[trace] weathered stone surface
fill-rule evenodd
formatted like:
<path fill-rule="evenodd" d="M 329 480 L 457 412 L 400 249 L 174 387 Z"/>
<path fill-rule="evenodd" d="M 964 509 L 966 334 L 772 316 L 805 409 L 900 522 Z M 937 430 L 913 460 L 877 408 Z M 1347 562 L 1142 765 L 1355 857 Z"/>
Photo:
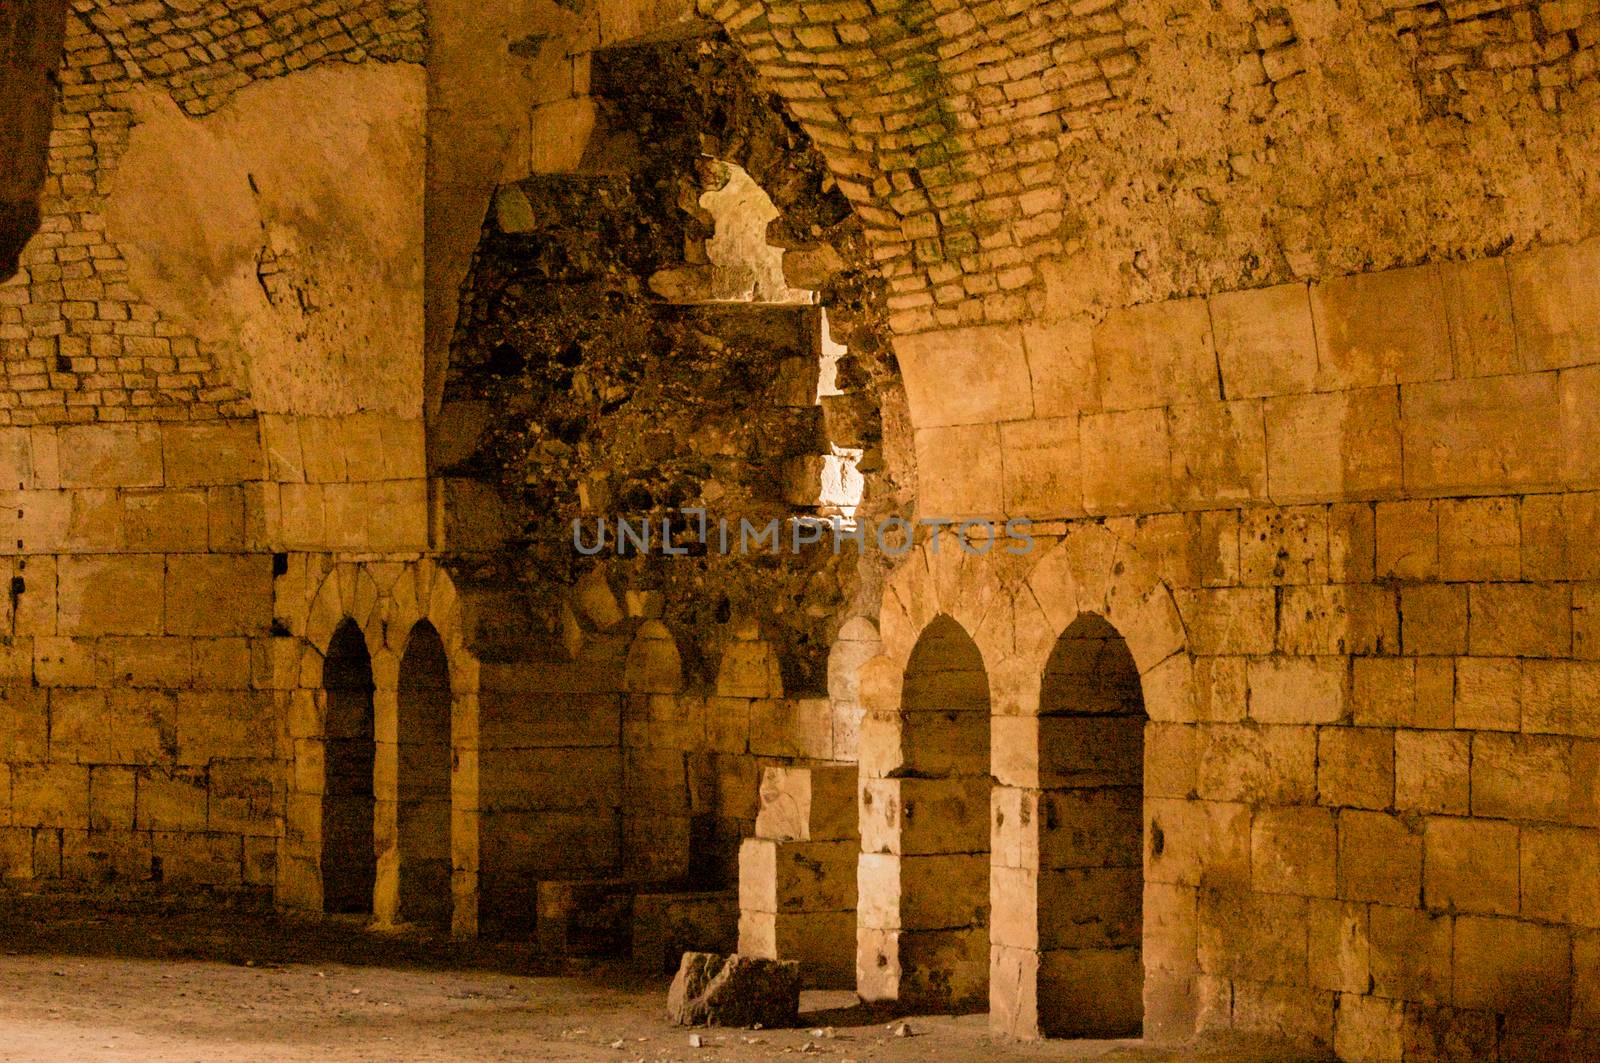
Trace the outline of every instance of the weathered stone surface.
<path fill-rule="evenodd" d="M 669 1021 L 685 1026 L 723 1026 L 781 1028 L 798 1024 L 800 969 L 798 962 L 695 952 L 686 952 L 668 994 L 667 1015 Z"/>

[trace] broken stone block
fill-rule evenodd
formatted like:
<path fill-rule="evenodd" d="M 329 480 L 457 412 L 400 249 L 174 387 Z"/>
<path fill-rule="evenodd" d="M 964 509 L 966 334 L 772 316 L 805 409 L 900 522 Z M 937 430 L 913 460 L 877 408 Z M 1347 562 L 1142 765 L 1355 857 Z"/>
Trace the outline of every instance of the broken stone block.
<path fill-rule="evenodd" d="M 765 768 L 760 788 L 760 805 L 756 820 L 755 833 L 758 838 L 783 841 L 830 841 L 855 840 L 858 836 L 857 768 L 853 765 L 844 767 L 810 768 Z"/>
<path fill-rule="evenodd" d="M 691 952 L 685 953 L 668 994 L 667 1018 L 678 1025 L 693 1025 L 780 1028 L 798 1024 L 800 978 L 799 963 L 734 955 L 726 957 L 712 953 Z"/>

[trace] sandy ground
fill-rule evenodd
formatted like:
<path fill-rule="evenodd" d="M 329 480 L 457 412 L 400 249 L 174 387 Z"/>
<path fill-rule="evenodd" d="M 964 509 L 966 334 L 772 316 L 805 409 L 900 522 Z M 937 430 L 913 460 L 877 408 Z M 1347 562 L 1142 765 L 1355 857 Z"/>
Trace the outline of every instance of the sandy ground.
<path fill-rule="evenodd" d="M 665 980 L 643 978 L 616 964 L 548 964 L 518 945 L 462 945 L 367 932 L 359 923 L 298 919 L 255 908 L 128 901 L 109 913 L 68 897 L 0 894 L 0 1060 L 92 1060 L 251 1061 L 314 1060 L 330 1063 L 364 1060 L 707 1061 L 751 1061 L 798 1055 L 834 1060 L 1082 1060 L 1220 1063 L 1313 1059 L 1255 1047 L 1153 1052 L 1130 1043 L 1074 1042 L 1022 1045 L 992 1040 L 981 1017 L 908 1016 L 909 1037 L 890 1032 L 901 1020 L 858 1007 L 851 993 L 807 993 L 803 1001 L 805 1029 L 684 1031 L 664 1021 Z"/>

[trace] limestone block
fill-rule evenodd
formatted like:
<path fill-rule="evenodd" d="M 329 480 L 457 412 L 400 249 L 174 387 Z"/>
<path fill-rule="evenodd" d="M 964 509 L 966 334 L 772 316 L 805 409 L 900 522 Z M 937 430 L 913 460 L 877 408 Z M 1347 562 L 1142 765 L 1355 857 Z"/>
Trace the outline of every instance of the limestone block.
<path fill-rule="evenodd" d="M 1421 891 L 1422 840 L 1404 820 L 1385 813 L 1345 810 L 1339 814 L 1339 896 L 1343 899 L 1409 905 L 1417 903 Z"/>
<path fill-rule="evenodd" d="M 1437 266 L 1427 265 L 1335 278 L 1311 287 L 1311 302 L 1318 346 L 1318 389 L 1332 391 L 1405 382 L 1448 379 L 1454 374 L 1443 287 Z"/>
<path fill-rule="evenodd" d="M 724 957 L 708 953 L 687 952 L 684 956 L 668 995 L 667 1018 L 678 1025 L 755 1026 L 778 1028 L 795 1025 L 798 1020 L 800 971 L 798 963 L 741 956 Z"/>
<path fill-rule="evenodd" d="M 1084 510 L 1091 514 L 1161 511 L 1172 508 L 1174 487 L 1171 449 L 1166 412 L 1158 408 L 1123 412 L 1084 414 L 1079 422 Z"/>
<path fill-rule="evenodd" d="M 1600 933 L 1578 931 L 1573 936 L 1573 981 L 1572 1022 L 1574 1026 L 1590 1030 L 1600 1028 Z"/>
<path fill-rule="evenodd" d="M 1252 888 L 1261 893 L 1289 893 L 1304 896 L 1332 897 L 1337 894 L 1335 875 L 1337 846 L 1334 819 L 1330 810 L 1316 807 L 1263 809 L 1254 816 L 1251 835 Z"/>
<path fill-rule="evenodd" d="M 1376 543 L 1375 507 L 1364 503 L 1336 503 L 1329 508 L 1328 523 L 1328 573 L 1330 581 L 1346 583 L 1369 583 L 1375 579 Z"/>
<path fill-rule="evenodd" d="M 908 855 L 985 852 L 987 848 L 989 796 L 989 779 L 984 777 L 975 779 L 898 779 L 899 819 L 899 852 Z M 863 850 L 866 851 L 866 821 L 863 817 Z"/>
<path fill-rule="evenodd" d="M 1217 362 L 1212 347 L 1209 311 L 1203 299 L 1181 299 L 1111 311 L 1094 331 L 1092 341 L 1102 409 L 1122 410 L 1215 400 L 1218 396 Z"/>
<path fill-rule="evenodd" d="M 1471 780 L 1473 815 L 1559 823 L 1571 822 L 1583 813 L 1584 804 L 1574 788 L 1575 777 L 1572 741 L 1554 736 L 1486 733 L 1473 736 Z"/>
<path fill-rule="evenodd" d="M 1570 655 L 1572 646 L 1572 607 L 1570 591 L 1565 585 L 1509 583 L 1505 584 L 1474 584 L 1469 589 L 1469 605 L 1471 616 L 1469 648 L 1473 655 L 1494 656 L 1557 657 Z"/>
<path fill-rule="evenodd" d="M 918 515 L 924 517 L 954 518 L 1000 513 L 1004 508 L 1004 491 L 1001 464 L 996 458 L 1001 451 L 998 426 L 992 425 L 963 425 L 937 428 L 919 428 L 915 435 L 919 481 Z"/>
<path fill-rule="evenodd" d="M 989 1024 L 991 1031 L 1002 1037 L 1018 1039 L 1034 1039 L 1040 1036 L 1038 1021 L 1037 1002 L 1039 955 L 1036 949 L 993 944 L 990 951 L 989 1000 Z"/>
<path fill-rule="evenodd" d="M 855 842 L 781 842 L 758 838 L 745 838 L 741 845 L 739 859 L 740 907 L 742 911 L 789 912 L 845 911 L 855 908 L 857 858 L 860 854 Z"/>
<path fill-rule="evenodd" d="M 1328 508 L 1324 506 L 1302 506 L 1282 509 L 1262 508 L 1245 510 L 1242 515 L 1240 533 L 1240 577 L 1242 582 L 1255 585 L 1322 584 L 1328 582 Z"/>
<path fill-rule="evenodd" d="M 321 492 L 324 523 L 324 544 L 338 549 L 359 550 L 367 547 L 369 539 L 369 519 L 372 514 L 372 485 L 365 483 L 330 483 L 322 485 Z"/>
<path fill-rule="evenodd" d="M 175 688 L 190 685 L 192 674 L 192 646 L 188 640 L 162 637 L 120 637 L 104 639 L 104 648 L 109 651 L 112 672 L 120 682 L 133 687 Z"/>
<path fill-rule="evenodd" d="M 1191 973 L 1197 971 L 1196 941 L 1197 893 L 1193 887 L 1162 883 L 1146 882 L 1143 887 L 1142 907 L 1143 917 L 1143 957 L 1146 970 Z"/>
<path fill-rule="evenodd" d="M 1394 802 L 1394 732 L 1386 728 L 1323 727 L 1318 731 L 1318 802 L 1325 805 L 1377 809 L 1389 808 Z"/>
<path fill-rule="evenodd" d="M 854 766 L 840 767 L 791 768 L 771 767 L 763 769 L 760 787 L 760 805 L 755 824 L 756 837 L 782 841 L 855 841 L 859 836 L 858 772 Z"/>
<path fill-rule="evenodd" d="M 102 690 L 53 690 L 51 697 L 51 755 L 53 760 L 83 763 L 107 763 L 110 759 L 110 738 L 106 708 L 107 691 Z"/>
<path fill-rule="evenodd" d="M 102 424 L 70 426 L 60 430 L 61 486 L 68 487 L 144 487 L 160 485 L 163 481 L 161 432 L 154 423 L 134 424 Z"/>
<path fill-rule="evenodd" d="M 1240 588 L 1178 590 L 1174 595 L 1188 632 L 1190 652 L 1200 655 L 1262 654 L 1271 652 L 1274 643 L 1276 624 L 1276 597 L 1270 588 Z"/>
<path fill-rule="evenodd" d="M 1490 376 L 1519 372 L 1532 367 L 1520 356 L 1514 331 L 1510 284 L 1506 258 L 1497 257 L 1470 261 L 1442 263 L 1438 266 L 1444 292 L 1445 312 L 1455 357 L 1456 375 L 1461 377 Z"/>
<path fill-rule="evenodd" d="M 1429 908 L 1453 907 L 1460 911 L 1513 915 L 1518 912 L 1518 831 L 1514 824 L 1484 820 L 1435 817 L 1427 820 L 1424 835 L 1424 897 Z"/>
<path fill-rule="evenodd" d="M 60 632 L 71 635 L 132 634 L 158 634 L 162 631 L 164 563 L 160 556 L 101 556 L 63 557 L 59 561 L 57 586 Z M 213 598 L 206 606 L 211 610 L 216 602 Z"/>
<path fill-rule="evenodd" d="M 1509 919 L 1463 916 L 1456 919 L 1454 933 L 1455 976 L 1452 1000 L 1458 1007 L 1479 1008 L 1498 1013 L 1553 1022 L 1565 1022 L 1571 990 L 1571 932 L 1565 928 L 1541 926 Z"/>
<path fill-rule="evenodd" d="M 1169 411 L 1173 480 L 1176 502 L 1180 508 L 1202 508 L 1267 498 L 1267 446 L 1261 402 L 1251 400 L 1224 403 L 1218 402 L 1172 406 Z"/>
<path fill-rule="evenodd" d="M 205 491 L 154 490 L 146 492 L 124 492 L 121 500 L 124 543 L 129 550 L 162 552 L 175 551 L 205 551 L 208 546 L 209 513 Z"/>
<path fill-rule="evenodd" d="M 267 555 L 172 555 L 167 561 L 165 587 L 167 629 L 169 634 L 215 636 L 260 634 L 265 631 L 272 617 L 272 592 L 271 557 Z"/>
<path fill-rule="evenodd" d="M 1573 245 L 1542 247 L 1506 258 L 1516 330 L 1517 349 L 1530 369 L 1560 368 L 1593 362 L 1600 339 L 1600 287 L 1595 279 L 1600 268 L 1600 241 L 1589 241 Z"/>
<path fill-rule="evenodd" d="M 1086 950 L 1140 948 L 1142 937 L 1142 868 L 1122 867 L 1056 869 L 1041 872 L 1038 881 L 1038 933 L 1041 948 Z"/>
<path fill-rule="evenodd" d="M 6 763 L 13 764 L 44 761 L 47 757 L 48 729 L 48 696 L 45 691 L 35 686 L 13 682 L 0 686 L 0 753 Z"/>
<path fill-rule="evenodd" d="M 780 698 L 784 695 L 777 659 L 770 645 L 761 640 L 731 642 L 725 649 L 719 667 L 717 682 L 718 697 Z"/>
<path fill-rule="evenodd" d="M 264 473 L 260 432 L 254 419 L 164 423 L 161 427 L 161 444 L 166 483 L 171 486 L 212 485 L 230 485 L 263 478 Z"/>
<path fill-rule="evenodd" d="M 103 766 L 89 768 L 88 828 L 93 831 L 117 830 L 126 831 L 135 827 L 135 769 Z"/>
<path fill-rule="evenodd" d="M 1559 396 L 1561 419 L 1562 472 L 1567 483 L 1576 486 L 1593 486 L 1600 482 L 1600 417 L 1596 413 L 1596 404 L 1600 397 L 1600 366 L 1593 365 L 1564 371 L 1559 374 Z"/>
<path fill-rule="evenodd" d="M 170 690 L 129 690 L 113 688 L 109 693 L 104 720 L 108 735 L 107 762 L 123 764 L 153 764 L 169 762 L 176 744 L 176 696 Z"/>
<path fill-rule="evenodd" d="M 150 769 L 141 772 L 138 785 L 135 824 L 138 829 L 164 831 L 204 831 L 207 826 L 207 780 L 204 771 Z"/>
<path fill-rule="evenodd" d="M 1448 581 L 1514 580 L 1519 578 L 1521 566 L 1521 549 L 1518 500 L 1503 498 L 1444 500 L 1439 506 L 1440 536 L 1440 569 L 1442 578 Z"/>
<path fill-rule="evenodd" d="M 1367 993 L 1370 984 L 1368 913 L 1365 905 L 1329 900 L 1313 900 L 1308 909 L 1309 934 L 1308 963 L 1309 984 L 1314 988 L 1352 993 Z"/>
<path fill-rule="evenodd" d="M 1139 866 L 1143 838 L 1141 798 L 1137 786 L 1049 792 L 1039 796 L 1036 834 L 1038 850 L 1037 866 L 1044 869 L 1105 866 L 1116 867 Z M 1001 824 L 996 822 L 996 843 L 1001 841 Z"/>
<path fill-rule="evenodd" d="M 1404 586 L 1400 590 L 1400 611 L 1402 619 L 1400 646 L 1406 654 L 1429 655 L 1447 655 L 1465 653 L 1467 649 L 1468 611 L 1468 589 L 1462 586 L 1430 583 Z"/>
<path fill-rule="evenodd" d="M 1554 827 L 1526 827 L 1521 833 L 1521 913 L 1528 917 L 1548 922 L 1591 928 L 1600 926 L 1600 840 L 1592 830 Z"/>
<path fill-rule="evenodd" d="M 1437 578 L 1439 558 L 1438 520 L 1436 504 L 1423 500 L 1407 500 L 1396 502 L 1379 502 L 1375 510 L 1376 572 L 1378 576 L 1421 580 Z"/>
<path fill-rule="evenodd" d="M 1144 1039 L 1153 1044 L 1180 1044 L 1191 1038 L 1199 1025 L 1202 1006 L 1210 1006 L 1218 998 L 1215 990 L 1203 1001 L 1201 985 L 1218 986 L 1220 981 L 1183 973 L 1147 970 L 1144 981 Z"/>
<path fill-rule="evenodd" d="M 275 837 L 284 788 L 276 763 L 271 761 L 226 760 L 214 762 L 210 768 L 207 822 L 210 830 L 261 838 Z"/>
<path fill-rule="evenodd" d="M 1251 814 L 1246 805 L 1208 801 L 1153 799 L 1146 802 L 1149 842 L 1146 870 L 1146 881 L 1193 887 L 1242 889 L 1248 887 L 1250 876 L 1251 842 Z"/>
<path fill-rule="evenodd" d="M 1004 473 L 1005 513 L 1038 517 L 1079 515 L 1084 512 L 1078 421 L 1075 417 L 1008 422 L 999 427 Z"/>
<path fill-rule="evenodd" d="M 665 627 L 658 621 L 648 621 L 642 628 L 629 650 L 625 665 L 624 682 L 625 688 L 633 692 L 673 694 L 683 689 L 681 661 L 675 641 Z"/>
<path fill-rule="evenodd" d="M 1247 398 L 1314 391 L 1318 357 L 1307 285 L 1296 283 L 1262 289 L 1219 294 L 1210 299 L 1215 344 L 1223 381 L 1223 393 L 1230 398 Z"/>
<path fill-rule="evenodd" d="M 429 509 L 427 480 L 420 478 L 402 480 L 390 480 L 368 485 L 366 496 L 370 507 L 367 516 L 368 548 L 373 550 L 420 551 L 428 547 L 428 515 Z"/>
<path fill-rule="evenodd" d="M 967 930 L 898 931 L 899 960 L 901 970 L 898 999 L 913 1006 L 962 1009 L 983 1007 L 988 997 L 989 950 L 986 929 L 976 928 Z"/>
<path fill-rule="evenodd" d="M 1195 717 L 1199 723 L 1232 723 L 1242 721 L 1246 711 L 1246 659 L 1242 657 L 1199 657 L 1194 660 L 1193 668 Z"/>
<path fill-rule="evenodd" d="M 245 639 L 186 639 L 186 643 L 194 655 L 194 683 L 199 687 L 215 690 L 241 690 L 250 686 L 252 677 L 249 642 Z"/>
<path fill-rule="evenodd" d="M 1024 343 L 1031 380 L 1035 414 L 1040 417 L 1063 417 L 1099 408 L 1099 377 L 1095 363 L 1090 326 L 1075 320 L 1023 326 Z"/>
<path fill-rule="evenodd" d="M 350 414 L 339 419 L 337 437 L 344 456 L 345 478 L 351 481 L 371 481 L 385 479 L 384 456 L 384 438 L 398 419 L 383 414 L 367 411 Z"/>
<path fill-rule="evenodd" d="M 1549 431 L 1549 425 L 1561 423 L 1561 407 L 1554 379 L 1548 374 L 1522 375 L 1401 385 L 1401 398 L 1405 485 L 1409 491 L 1422 494 L 1478 494 L 1557 484 L 1562 476 L 1563 435 Z"/>
<path fill-rule="evenodd" d="M 1333 1048 L 1342 1060 L 1357 1060 L 1361 1063 L 1400 1063 L 1405 1045 L 1401 1030 L 1405 1024 L 1405 1010 L 1399 1001 L 1380 1001 L 1374 997 L 1347 993 L 1339 995 L 1339 1003 L 1334 1012 Z"/>
<path fill-rule="evenodd" d="M 1516 731 L 1520 726 L 1520 710 L 1521 668 L 1517 660 L 1509 658 L 1463 657 L 1456 662 L 1454 720 L 1457 727 L 1484 730 Z"/>
<path fill-rule="evenodd" d="M 1302 985 L 1288 985 L 1240 979 L 1234 983 L 1233 1024 L 1242 1031 L 1255 1031 L 1276 1038 L 1288 1038 L 1303 1043 L 1328 1044 L 1333 1038 L 1335 994 L 1307 988 Z"/>
<path fill-rule="evenodd" d="M 1045 716 L 1037 719 L 1041 785 L 1048 788 L 1089 788 L 1135 784 L 1140 777 L 1144 751 L 1144 720 L 1135 716 Z"/>
<path fill-rule="evenodd" d="M 215 758 L 234 758 L 257 759 L 271 757 L 274 747 L 274 713 L 270 692 L 244 691 L 179 691 L 177 695 L 177 757 L 179 765 L 202 765 Z"/>
<path fill-rule="evenodd" d="M 1041 854 L 1040 839 L 1046 825 L 1039 807 L 1044 796 L 1028 789 L 997 784 L 991 789 L 990 832 L 991 861 L 994 867 L 1038 868 Z"/>
<path fill-rule="evenodd" d="M 987 853 L 902 856 L 898 858 L 899 885 L 898 928 L 904 931 L 945 930 L 988 926 L 990 861 Z M 863 862 L 862 885 L 864 890 L 868 883 L 868 865 Z"/>
<path fill-rule="evenodd" d="M 1307 972 L 1308 906 L 1304 897 L 1201 892 L 1197 925 L 1197 955 L 1202 972 L 1225 977 L 1258 979 L 1294 985 L 1305 985 Z"/>
<path fill-rule="evenodd" d="M 1208 800 L 1276 804 L 1312 803 L 1315 797 L 1316 730 L 1303 726 L 1265 726 L 1249 723 L 1240 725 L 1215 725 L 1201 729 L 1197 778 L 1197 795 Z"/>
<path fill-rule="evenodd" d="M 1040 994 L 1038 1003 L 1040 1028 L 1050 1035 L 1064 1037 L 1132 1037 L 1141 1034 L 1143 1016 L 1143 978 L 1138 948 L 1108 949 L 1058 949 L 1042 952 L 1039 963 Z"/>
<path fill-rule="evenodd" d="M 180 885 L 206 885 L 238 888 L 243 878 L 243 839 L 238 836 L 187 832 L 168 832 L 156 831 L 151 836 L 152 855 L 162 858 L 163 882 Z"/>
<path fill-rule="evenodd" d="M 1345 715 L 1347 666 L 1344 657 L 1268 657 L 1250 659 L 1247 669 L 1250 719 L 1269 724 L 1308 724 L 1337 722 Z"/>
<path fill-rule="evenodd" d="M 1395 592 L 1390 588 L 1359 584 L 1330 584 L 1318 586 L 1284 588 L 1279 618 L 1278 649 L 1283 653 L 1297 655 L 1374 654 L 1395 651 L 1400 647 L 1400 623 Z"/>
<path fill-rule="evenodd" d="M 854 912 L 773 913 L 741 910 L 738 928 L 739 953 L 744 956 L 794 961 L 800 965 L 802 984 L 808 988 L 854 989 L 855 985 L 855 964 L 857 921 Z"/>
<path fill-rule="evenodd" d="M 1145 729 L 1143 776 L 1144 792 L 1150 796 L 1184 798 L 1194 792 L 1198 762 L 1198 738 L 1195 727 L 1151 722 Z"/>
<path fill-rule="evenodd" d="M 1039 948 L 1040 921 L 1044 914 L 1041 909 L 1038 885 L 1039 873 L 1031 868 L 994 865 L 990 868 L 989 879 L 990 914 L 989 935 L 992 949 L 1001 947 L 1034 950 Z"/>
<path fill-rule="evenodd" d="M 1021 419 L 1033 415 L 1029 370 L 1021 331 L 1013 326 L 991 326 L 931 332 L 895 338 L 895 349 L 905 384 L 913 422 L 920 428 L 988 423 Z"/>
<path fill-rule="evenodd" d="M 1520 697 L 1522 712 L 1522 730 L 1526 732 L 1600 737 L 1600 667 L 1591 662 L 1529 659 L 1522 662 Z"/>
<path fill-rule="evenodd" d="M 1461 732 L 1398 730 L 1395 734 L 1395 807 L 1400 810 L 1465 816 L 1469 811 L 1469 795 L 1470 735 Z"/>
<path fill-rule="evenodd" d="M 1375 906 L 1370 911 L 1371 986 L 1380 996 L 1411 1000 L 1434 1001 L 1448 999 L 1450 980 L 1451 920 L 1446 916 L 1435 916 L 1410 908 Z"/>

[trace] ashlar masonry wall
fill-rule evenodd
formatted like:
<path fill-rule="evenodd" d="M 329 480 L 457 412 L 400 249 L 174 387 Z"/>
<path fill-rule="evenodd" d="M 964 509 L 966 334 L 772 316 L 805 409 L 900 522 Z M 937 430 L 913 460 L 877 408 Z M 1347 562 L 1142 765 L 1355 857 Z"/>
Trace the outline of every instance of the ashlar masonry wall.
<path fill-rule="evenodd" d="M 995 705 L 991 1015 L 1003 1030 L 1036 1030 L 1039 942 L 1008 930 L 1000 909 L 1038 902 L 1002 882 L 1001 867 L 1037 868 L 1041 841 L 1011 842 L 1019 802 L 1041 801 L 1045 741 L 1038 708 L 1046 647 L 1080 613 L 1099 613 L 1125 638 L 1140 672 L 1145 709 L 1142 939 L 1146 1035 L 1228 1025 L 1316 1038 L 1349 1059 L 1582 1058 L 1597 1051 L 1594 873 L 1600 850 L 1591 586 L 1600 319 L 1593 309 L 1600 245 L 1593 242 L 1114 310 L 1096 328 L 1049 324 L 928 334 L 898 343 L 917 420 L 923 514 L 1037 517 L 1043 557 L 920 555 L 901 568 L 881 622 L 886 653 L 863 671 L 863 895 L 873 853 L 897 851 L 896 829 L 872 831 L 904 750 L 899 696 L 904 654 L 940 611 L 960 621 L 981 647 Z M 895 950 L 863 923 L 858 971 L 870 994 L 895 997 Z"/>

